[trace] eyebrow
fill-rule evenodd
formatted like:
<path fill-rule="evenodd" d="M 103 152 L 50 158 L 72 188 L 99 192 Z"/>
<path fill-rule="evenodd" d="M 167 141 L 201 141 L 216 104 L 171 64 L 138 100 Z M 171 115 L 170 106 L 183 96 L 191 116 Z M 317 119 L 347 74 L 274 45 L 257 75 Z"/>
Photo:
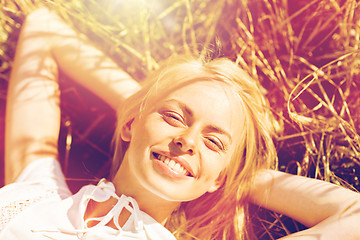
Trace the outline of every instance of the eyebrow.
<path fill-rule="evenodd" d="M 177 104 L 180 108 L 190 116 L 192 117 L 194 114 L 192 110 L 185 104 L 182 102 L 175 99 L 170 99 L 165 102 L 173 103 L 171 102 L 173 102 Z M 216 132 L 220 134 L 225 135 L 229 138 L 231 144 L 232 141 L 232 138 L 230 134 L 230 133 L 223 129 L 215 125 L 209 125 L 205 128 L 211 131 Z"/>

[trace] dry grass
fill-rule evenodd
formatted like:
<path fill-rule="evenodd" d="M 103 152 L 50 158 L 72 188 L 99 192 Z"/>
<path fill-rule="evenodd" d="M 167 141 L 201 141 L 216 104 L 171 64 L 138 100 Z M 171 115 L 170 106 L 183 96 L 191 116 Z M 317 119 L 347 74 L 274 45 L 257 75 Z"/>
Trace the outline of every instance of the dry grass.
<path fill-rule="evenodd" d="M 310 0 L 306 1 L 290 0 L 261 0 L 257 1 L 235 0 L 146 0 L 118 1 L 114 0 L 60 1 L 41 1 L 35 0 L 9 1 L 1 0 L 0 5 L 0 98 L 2 108 L 5 103 L 6 87 L 18 32 L 25 15 L 38 5 L 46 5 L 56 11 L 76 28 L 88 36 L 97 45 L 105 51 L 135 78 L 141 80 L 163 60 L 176 53 L 203 53 L 211 46 L 222 46 L 221 51 L 213 51 L 213 55 L 225 56 L 232 59 L 259 81 L 269 101 L 271 109 L 276 117 L 277 136 L 275 140 L 278 150 L 280 170 L 342 184 L 360 190 L 360 144 L 359 140 L 360 122 L 359 73 L 360 9 L 359 2 L 354 0 Z M 109 144 L 112 127 L 105 129 L 100 126 L 113 125 L 113 116 L 106 107 L 100 103 L 89 102 L 87 93 L 80 88 L 64 86 L 63 107 L 65 112 L 62 139 L 68 139 L 68 145 L 63 144 L 63 148 L 69 147 L 72 138 L 72 154 L 64 150 L 64 158 L 92 159 L 105 166 L 109 156 Z M 263 215 L 262 209 L 256 222 L 258 235 L 263 239 L 272 239 L 296 230 L 297 224 L 273 213 Z M 102 176 L 106 169 L 94 174 L 94 169 L 100 169 L 99 164 L 94 166 L 86 162 L 86 167 L 92 175 Z M 78 112 L 79 109 L 87 109 L 92 120 L 86 123 Z M 68 98 L 78 100 L 81 106 L 72 106 L 66 102 Z M 85 149 L 85 153 L 81 153 L 78 149 Z M 3 110 L 0 121 L 3 124 Z"/>

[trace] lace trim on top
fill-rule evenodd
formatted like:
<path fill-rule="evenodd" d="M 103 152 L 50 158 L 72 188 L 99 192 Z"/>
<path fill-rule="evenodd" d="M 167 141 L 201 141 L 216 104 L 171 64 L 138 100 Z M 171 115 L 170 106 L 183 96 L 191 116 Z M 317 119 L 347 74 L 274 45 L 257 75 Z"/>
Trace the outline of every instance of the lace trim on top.
<path fill-rule="evenodd" d="M 22 212 L 32 206 L 44 200 L 45 200 L 58 196 L 57 191 L 54 189 L 50 189 L 42 192 L 40 193 L 42 194 L 29 199 L 24 199 L 12 201 L 1 201 L 0 204 L 0 232 L 5 228 L 6 224 L 16 217 Z"/>

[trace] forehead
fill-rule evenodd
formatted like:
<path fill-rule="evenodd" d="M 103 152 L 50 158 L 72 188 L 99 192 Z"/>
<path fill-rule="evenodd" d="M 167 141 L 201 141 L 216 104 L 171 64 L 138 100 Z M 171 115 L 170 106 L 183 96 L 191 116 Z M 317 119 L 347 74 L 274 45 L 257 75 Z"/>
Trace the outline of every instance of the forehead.
<path fill-rule="evenodd" d="M 241 129 L 244 121 L 244 111 L 241 97 L 236 92 L 234 87 L 222 82 L 214 81 L 198 81 L 184 86 L 174 91 L 165 98 L 163 102 L 178 102 L 175 104 L 193 114 L 194 118 L 199 119 L 202 123 L 212 125 L 220 128 L 230 133 L 230 135 L 236 135 Z"/>
<path fill-rule="evenodd" d="M 216 81 L 204 80 L 198 80 L 200 81 L 193 82 L 179 87 L 168 95 L 166 98 L 178 98 L 190 103 L 189 106 L 197 107 L 197 105 L 201 105 L 201 103 L 212 103 L 216 106 L 226 107 L 230 107 L 230 105 L 235 105 L 240 99 L 237 95 L 233 89 L 233 87 L 225 83 Z M 198 101 L 192 101 L 196 99 Z"/>

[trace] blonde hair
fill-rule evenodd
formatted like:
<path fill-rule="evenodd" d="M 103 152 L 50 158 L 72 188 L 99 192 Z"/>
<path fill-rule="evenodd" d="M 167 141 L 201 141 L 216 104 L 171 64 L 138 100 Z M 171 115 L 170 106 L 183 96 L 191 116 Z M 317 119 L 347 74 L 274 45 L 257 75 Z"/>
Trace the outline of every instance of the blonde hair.
<path fill-rule="evenodd" d="M 272 130 L 269 111 L 266 107 L 266 102 L 255 81 L 234 63 L 228 59 L 222 58 L 212 60 L 183 57 L 173 60 L 158 71 L 157 75 L 151 77 L 144 84 L 141 90 L 127 100 L 118 113 L 118 123 L 115 135 L 115 153 L 112 168 L 113 177 L 120 165 L 128 146 L 127 142 L 121 141 L 120 132 L 122 127 L 137 116 L 141 115 L 142 109 L 146 108 L 148 104 L 159 99 L 181 87 L 196 81 L 219 81 L 229 84 L 240 97 L 244 106 L 245 121 L 243 131 L 239 133 L 241 138 L 228 166 L 220 173 L 224 180 L 222 186 L 215 192 L 205 194 L 199 198 L 189 202 L 183 202 L 180 206 L 171 216 L 167 222 L 166 227 L 173 232 L 175 236 L 181 239 L 245 239 L 249 237 L 247 213 L 247 198 L 255 173 L 259 168 L 269 168 L 276 155 L 271 136 Z"/>

